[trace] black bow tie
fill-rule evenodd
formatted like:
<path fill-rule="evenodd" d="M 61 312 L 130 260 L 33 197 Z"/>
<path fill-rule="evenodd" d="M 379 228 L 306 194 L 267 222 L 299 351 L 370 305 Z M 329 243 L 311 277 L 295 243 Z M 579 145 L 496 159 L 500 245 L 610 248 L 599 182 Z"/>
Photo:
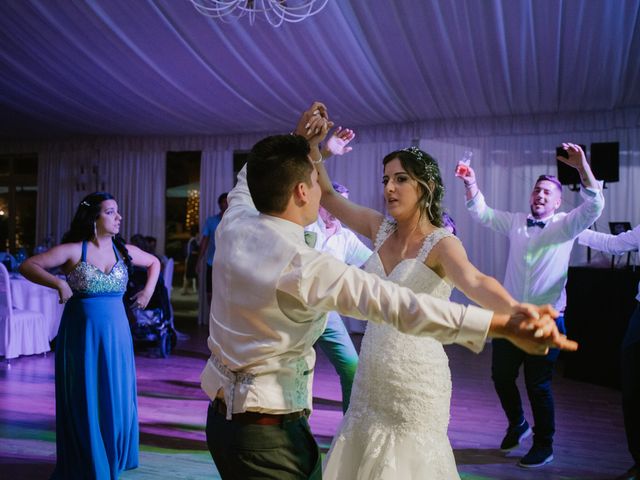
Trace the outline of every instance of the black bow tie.
<path fill-rule="evenodd" d="M 546 225 L 546 223 L 542 221 L 537 221 L 531 218 L 527 218 L 527 227 L 537 227 L 544 228 Z"/>

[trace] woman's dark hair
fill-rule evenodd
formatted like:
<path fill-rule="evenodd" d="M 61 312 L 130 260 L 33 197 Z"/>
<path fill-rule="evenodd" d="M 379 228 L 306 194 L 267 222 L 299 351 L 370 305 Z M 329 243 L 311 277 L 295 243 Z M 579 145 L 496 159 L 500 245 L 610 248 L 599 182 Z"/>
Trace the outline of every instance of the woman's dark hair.
<path fill-rule="evenodd" d="M 102 202 L 108 200 L 114 200 L 113 196 L 106 192 L 95 192 L 86 196 L 79 204 L 71 223 L 69 230 L 63 235 L 61 243 L 72 243 L 85 241 L 89 241 L 95 236 L 95 223 L 100 214 Z M 128 252 L 124 239 L 118 234 L 113 237 L 113 241 L 128 269 L 131 271 L 132 265 L 132 259 Z"/>
<path fill-rule="evenodd" d="M 397 158 L 408 175 L 419 183 L 421 195 L 418 201 L 418 205 L 421 217 L 426 216 L 432 224 L 438 227 L 443 227 L 442 215 L 443 211 L 442 202 L 444 195 L 444 188 L 438 164 L 434 158 L 425 152 L 415 147 L 412 147 L 392 152 L 383 158 L 383 165 L 385 166 L 390 162 Z"/>

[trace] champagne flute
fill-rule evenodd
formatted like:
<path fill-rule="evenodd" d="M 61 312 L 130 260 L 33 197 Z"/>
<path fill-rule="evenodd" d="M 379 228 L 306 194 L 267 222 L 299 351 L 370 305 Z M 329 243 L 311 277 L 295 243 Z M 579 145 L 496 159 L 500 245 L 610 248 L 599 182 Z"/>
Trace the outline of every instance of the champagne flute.
<path fill-rule="evenodd" d="M 458 161 L 455 170 L 455 175 L 459 177 L 463 177 L 467 175 L 469 170 L 470 163 L 474 153 L 470 150 L 465 150 L 462 159 Z"/>

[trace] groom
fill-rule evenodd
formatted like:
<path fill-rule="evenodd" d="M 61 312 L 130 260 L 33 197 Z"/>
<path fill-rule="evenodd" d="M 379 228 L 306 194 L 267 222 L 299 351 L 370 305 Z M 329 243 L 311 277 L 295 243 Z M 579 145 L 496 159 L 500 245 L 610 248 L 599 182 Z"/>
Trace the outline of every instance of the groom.
<path fill-rule="evenodd" d="M 321 193 L 314 164 L 322 160 L 317 146 L 331 126 L 323 104 L 315 103 L 302 117 L 295 132 L 305 136 L 289 135 L 267 137 L 254 145 L 235 187 L 228 196 L 229 206 L 216 233 L 217 250 L 213 270 L 213 296 L 208 343 L 211 355 L 201 375 L 202 388 L 210 398 L 206 430 L 208 447 L 222 479 L 321 479 L 320 455 L 307 421 L 312 401 L 311 390 L 315 360 L 313 344 L 324 330 L 327 312 L 336 311 L 347 316 L 389 323 L 405 333 L 431 336 L 444 343 L 459 343 L 477 352 L 483 348 L 487 335 L 509 339 L 530 353 L 544 354 L 550 346 L 573 350 L 578 346 L 559 334 L 552 317 L 558 314 L 550 308 L 523 305 L 518 313 L 509 317 L 471 306 L 466 307 L 413 292 L 336 260 L 331 255 L 314 250 L 305 244 L 303 227 L 316 221 Z"/>

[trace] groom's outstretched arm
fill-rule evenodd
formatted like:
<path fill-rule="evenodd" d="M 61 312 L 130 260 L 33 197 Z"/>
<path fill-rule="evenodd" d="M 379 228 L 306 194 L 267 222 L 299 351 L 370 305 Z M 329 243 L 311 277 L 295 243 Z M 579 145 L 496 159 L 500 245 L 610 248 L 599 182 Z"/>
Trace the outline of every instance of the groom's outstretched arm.
<path fill-rule="evenodd" d="M 553 319 L 558 314 L 549 307 L 539 308 L 527 305 L 517 307 L 512 315 L 504 315 L 472 306 L 464 306 L 422 293 L 415 293 L 409 289 L 345 264 L 329 255 L 309 248 L 297 252 L 281 275 L 277 286 L 279 307 L 294 321 L 310 321 L 310 315 L 304 311 L 309 308 L 317 314 L 334 310 L 344 315 L 380 323 L 387 323 L 405 333 L 421 336 L 431 336 L 444 344 L 457 343 L 477 352 L 483 349 L 487 336 L 506 338 L 529 353 L 542 355 L 550 347 L 575 349 L 574 344 L 568 343 L 559 335 Z"/>

